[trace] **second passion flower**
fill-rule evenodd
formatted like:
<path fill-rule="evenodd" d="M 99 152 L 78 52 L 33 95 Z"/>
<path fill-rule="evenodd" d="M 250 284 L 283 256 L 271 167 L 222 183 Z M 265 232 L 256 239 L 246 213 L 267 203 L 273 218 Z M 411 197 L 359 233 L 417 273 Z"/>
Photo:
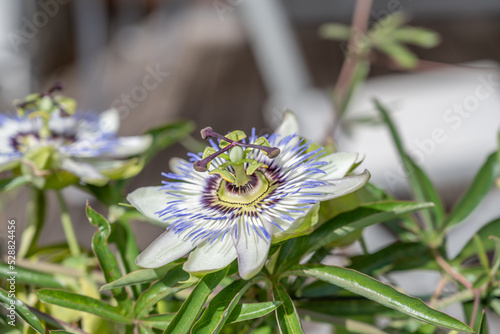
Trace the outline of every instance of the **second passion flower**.
<path fill-rule="evenodd" d="M 172 159 L 171 172 L 162 174 L 170 181 L 165 181 L 163 186 L 139 188 L 127 196 L 128 201 L 148 218 L 164 222 L 169 227 L 137 257 L 136 262 L 141 267 L 158 268 L 191 252 L 183 267 L 186 271 L 196 274 L 202 274 L 222 269 L 237 258 L 240 277 L 250 279 L 262 269 L 274 236 L 287 232 L 299 231 L 306 215 L 316 208 L 319 202 L 343 196 L 360 188 L 368 181 L 370 174 L 366 170 L 360 175 L 344 176 L 356 162 L 357 153 L 337 153 L 327 154 L 323 148 L 313 149 L 311 144 L 298 136 L 298 124 L 294 114 L 287 112 L 280 127 L 269 138 L 257 137 L 254 130 L 249 138 L 241 131 L 235 131 L 226 136 L 215 133 L 211 128 L 202 129 L 202 138 L 210 140 L 211 145 L 201 154 L 189 154 L 191 162 L 181 159 Z"/>

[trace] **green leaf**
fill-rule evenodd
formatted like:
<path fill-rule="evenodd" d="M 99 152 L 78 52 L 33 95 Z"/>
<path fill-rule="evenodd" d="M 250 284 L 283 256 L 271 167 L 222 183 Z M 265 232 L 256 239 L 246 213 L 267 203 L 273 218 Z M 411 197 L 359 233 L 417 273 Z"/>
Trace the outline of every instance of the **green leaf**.
<path fill-rule="evenodd" d="M 270 302 L 253 303 L 243 304 L 237 304 L 227 319 L 225 323 L 233 323 L 245 321 L 259 318 L 265 316 L 270 313 L 277 309 L 283 302 L 277 301 Z"/>
<path fill-rule="evenodd" d="M 10 178 L 0 180 L 0 192 L 8 191 L 29 183 L 31 179 L 29 175 L 24 175 L 16 177 Z"/>
<path fill-rule="evenodd" d="M 279 268 L 285 269 L 291 265 L 295 265 L 303 255 L 312 252 L 341 238 L 355 231 L 377 223 L 383 222 L 414 211 L 431 207 L 433 203 L 419 203 L 400 201 L 384 201 L 386 202 L 365 203 L 351 211 L 345 212 L 338 215 L 320 226 L 319 228 L 309 235 L 290 240 L 282 246 L 278 260 Z"/>
<path fill-rule="evenodd" d="M 486 272 L 490 273 L 490 268 L 489 261 L 484 245 L 480 237 L 476 234 L 475 234 L 473 238 L 476 248 L 478 257 Z"/>
<path fill-rule="evenodd" d="M 326 282 L 316 280 L 297 291 L 296 295 L 303 298 L 318 298 L 332 296 L 338 296 L 342 289 L 335 285 L 330 284 Z"/>
<path fill-rule="evenodd" d="M 438 194 L 427 176 L 407 154 L 403 146 L 400 136 L 389 115 L 389 113 L 383 105 L 376 99 L 374 101 L 376 107 L 380 112 L 390 131 L 394 142 L 407 173 L 408 179 L 414 194 L 417 201 L 432 201 L 436 206 L 432 209 L 433 217 L 425 210 L 422 213 L 426 226 L 429 232 L 435 228 L 432 224 L 433 221 L 436 226 L 442 222 L 437 220 L 444 216 L 444 209 Z"/>
<path fill-rule="evenodd" d="M 242 296 L 253 283 L 253 281 L 237 280 L 232 283 L 217 294 L 207 307 L 199 320 L 194 325 L 192 331 L 194 333 L 219 333 Z"/>
<path fill-rule="evenodd" d="M 485 252 L 492 252 L 495 248 L 495 244 L 494 240 L 489 237 L 492 236 L 496 236 L 500 235 L 500 218 L 492 221 L 488 223 L 476 232 L 476 234 L 482 242 Z M 477 255 L 477 250 L 474 239 L 471 238 L 452 262 L 455 263 L 460 263 L 473 256 Z"/>
<path fill-rule="evenodd" d="M 482 315 L 480 320 L 479 329 L 478 328 L 477 334 L 488 334 L 487 321 L 487 319 L 485 311 L 483 309 Z"/>
<path fill-rule="evenodd" d="M 421 47 L 430 48 L 437 46 L 440 42 L 440 38 L 439 34 L 431 30 L 418 27 L 406 26 L 398 29 L 393 32 L 392 37 L 396 41 L 401 43 L 405 43 L 417 45 Z"/>
<path fill-rule="evenodd" d="M 351 34 L 351 30 L 349 26 L 343 24 L 335 23 L 328 23 L 320 26 L 319 30 L 319 34 L 322 38 L 329 39 L 338 40 L 342 40 L 346 41 L 349 40 Z"/>
<path fill-rule="evenodd" d="M 295 301 L 295 306 L 299 309 L 303 309 L 339 317 L 354 317 L 362 315 L 378 315 L 394 313 L 395 312 L 373 301 L 362 298 L 348 298 L 350 299 L 343 298 L 339 298 L 334 300 L 301 300 Z"/>
<path fill-rule="evenodd" d="M 15 265 L 16 279 L 16 283 L 32 284 L 38 287 L 55 288 L 62 288 L 66 286 L 69 280 L 75 281 L 69 277 L 65 277 L 64 279 L 57 277 L 52 274 L 47 273 L 21 267 L 22 266 Z M 11 272 L 8 264 L 4 262 L 0 262 L 0 277 L 8 278 L 10 277 L 9 272 Z"/>
<path fill-rule="evenodd" d="M 425 173 L 410 157 L 408 162 L 414 172 L 415 176 L 419 183 L 422 188 L 424 198 L 423 199 L 424 201 L 433 203 L 436 205 L 430 211 L 433 220 L 438 226 L 444 219 L 445 213 L 444 206 L 438 192 L 437 191 L 431 181 Z"/>
<path fill-rule="evenodd" d="M 355 256 L 351 258 L 351 263 L 350 267 L 355 270 L 362 272 L 368 275 L 381 275 L 390 271 L 401 270 L 406 270 L 425 267 L 430 263 L 433 263 L 433 257 L 427 246 L 421 243 L 416 242 L 414 243 L 394 243 L 374 253 L 365 255 Z"/>
<path fill-rule="evenodd" d="M 415 318 L 433 325 L 470 333 L 472 329 L 461 322 L 443 313 L 429 307 L 419 299 L 402 294 L 390 286 L 382 283 L 366 275 L 354 270 L 340 267 L 320 265 L 306 265 L 304 266 L 298 266 L 293 270 L 285 274 L 312 277 L 338 286 L 349 291 L 362 296 Z"/>
<path fill-rule="evenodd" d="M 173 313 L 171 314 L 158 314 L 152 315 L 145 317 L 140 318 L 139 321 L 147 326 L 150 326 L 164 330 L 172 320 L 174 318 L 175 314 Z"/>
<path fill-rule="evenodd" d="M 114 281 L 121 277 L 121 275 L 116 258 L 110 249 L 107 243 L 107 240 L 111 232 L 110 224 L 99 214 L 90 207 L 87 202 L 86 212 L 90 223 L 98 227 L 98 229 L 94 235 L 92 241 L 92 248 L 99 262 L 106 280 L 109 283 Z M 120 308 L 130 312 L 132 308 L 132 303 L 126 292 L 123 288 L 117 288 L 112 290 L 112 294 L 116 299 Z"/>
<path fill-rule="evenodd" d="M 0 288 L 0 301 L 9 314 L 12 307 L 16 314 L 20 317 L 30 326 L 37 332 L 42 334 L 46 333 L 39 319 L 31 312 L 27 306 L 14 296 L 9 296 L 9 292 L 5 290 Z"/>
<path fill-rule="evenodd" d="M 303 333 L 302 324 L 294 305 L 292 300 L 281 283 L 279 283 L 273 286 L 273 291 L 274 299 L 283 303 L 277 308 L 276 313 L 277 320 L 280 331 L 280 333 L 286 334 L 289 333 Z"/>
<path fill-rule="evenodd" d="M 201 279 L 189 296 L 182 305 L 176 315 L 167 328 L 164 333 L 172 334 L 179 333 L 187 333 L 200 314 L 203 306 L 211 293 L 224 278 L 227 274 L 230 267 L 228 267 L 213 273 L 207 275 Z"/>
<path fill-rule="evenodd" d="M 499 176 L 499 171 L 500 165 L 496 153 L 492 153 L 488 158 L 475 177 L 472 183 L 464 195 L 456 204 L 444 223 L 444 228 L 449 228 L 457 224 L 466 218 L 477 206 L 479 204 L 495 183 L 495 179 Z"/>
<path fill-rule="evenodd" d="M 60 290 L 42 289 L 37 291 L 37 295 L 42 302 L 48 303 L 93 314 L 115 322 L 130 324 L 133 320 L 122 314 L 119 309 L 108 304 L 100 300 L 86 296 L 70 292 Z"/>
<path fill-rule="evenodd" d="M 146 283 L 157 280 L 161 279 L 168 271 L 180 264 L 184 263 L 187 259 L 179 259 L 159 268 L 149 269 L 140 269 L 132 272 L 110 283 L 103 285 L 100 289 L 101 291 L 106 290 L 128 286 L 130 285 Z"/>
<path fill-rule="evenodd" d="M 33 196 L 31 201 L 28 205 L 28 212 L 30 212 L 28 223 L 21 236 L 21 243 L 17 254 L 18 258 L 24 258 L 34 253 L 37 247 L 38 239 L 45 223 L 46 204 L 45 191 L 33 187 L 32 192 Z"/>
<path fill-rule="evenodd" d="M 189 274 L 182 270 L 182 266 L 179 265 L 166 273 L 165 276 L 142 293 L 137 300 L 134 307 L 134 314 L 138 317 L 143 317 L 147 315 L 149 310 L 159 301 L 180 291 L 185 288 L 189 287 L 192 284 L 186 284 L 177 288 L 176 285 L 181 281 L 189 280 Z"/>
<path fill-rule="evenodd" d="M 124 266 L 124 271 L 129 273 L 139 269 L 135 262 L 136 257 L 139 255 L 140 251 L 138 247 L 134 233 L 131 228 L 129 222 L 125 220 L 120 219 L 112 225 L 112 231 L 109 238 L 109 242 L 115 243 Z M 133 286 L 132 290 L 136 299 L 139 295 L 141 290 L 146 288 L 146 286 L 141 287 L 139 286 Z"/>
<path fill-rule="evenodd" d="M 405 69 L 411 69 L 415 68 L 418 62 L 418 57 L 406 47 L 401 44 L 386 40 L 382 43 L 377 43 L 376 46 L 377 49 L 386 54 L 391 58 L 401 67 Z"/>

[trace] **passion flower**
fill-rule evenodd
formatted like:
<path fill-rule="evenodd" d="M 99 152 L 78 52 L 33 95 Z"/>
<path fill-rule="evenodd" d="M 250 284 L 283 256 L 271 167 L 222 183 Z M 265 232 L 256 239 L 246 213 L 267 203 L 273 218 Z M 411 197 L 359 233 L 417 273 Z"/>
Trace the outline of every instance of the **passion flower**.
<path fill-rule="evenodd" d="M 323 148 L 312 149 L 312 144 L 299 137 L 297 120 L 292 113 L 286 113 L 282 123 L 275 133 L 268 137 L 257 137 L 254 130 L 249 138 L 241 131 L 235 131 L 224 137 L 209 128 L 202 129 L 202 138 L 210 140 L 211 145 L 202 153 L 197 154 L 189 153 L 190 161 L 175 158 L 171 162 L 171 173 L 162 174 L 168 179 L 163 186 L 139 188 L 127 196 L 128 201 L 147 217 L 164 222 L 168 226 L 165 232 L 161 235 L 137 257 L 136 262 L 140 267 L 153 268 L 162 266 L 191 252 L 183 267 L 187 271 L 198 275 L 218 270 L 238 259 L 239 273 L 242 278 L 249 279 L 256 275 L 264 265 L 273 238 L 284 233 L 299 231 L 307 216 L 322 201 L 345 195 L 362 187 L 369 179 L 368 170 L 359 175 L 345 176 L 356 161 L 357 153 L 339 153 L 327 154 Z"/>

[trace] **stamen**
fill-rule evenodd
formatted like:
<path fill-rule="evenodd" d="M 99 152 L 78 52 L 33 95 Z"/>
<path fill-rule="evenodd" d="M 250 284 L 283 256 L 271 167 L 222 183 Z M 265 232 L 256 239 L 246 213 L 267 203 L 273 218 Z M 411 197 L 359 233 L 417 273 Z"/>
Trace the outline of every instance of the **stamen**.
<path fill-rule="evenodd" d="M 258 149 L 266 152 L 269 158 L 273 159 L 277 157 L 281 153 L 279 147 L 270 147 L 259 145 L 249 144 L 243 143 L 236 141 L 230 139 L 213 131 L 212 127 L 206 127 L 200 131 L 202 139 L 217 138 L 225 141 L 229 143 L 231 147 L 235 146 L 239 146 L 241 147 Z"/>

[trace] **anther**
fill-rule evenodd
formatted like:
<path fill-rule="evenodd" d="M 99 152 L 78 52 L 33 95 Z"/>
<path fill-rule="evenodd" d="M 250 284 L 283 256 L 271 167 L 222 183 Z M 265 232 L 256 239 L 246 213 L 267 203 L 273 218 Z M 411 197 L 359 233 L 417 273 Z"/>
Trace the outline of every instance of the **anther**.
<path fill-rule="evenodd" d="M 204 140 L 209 138 L 212 137 L 211 135 L 213 131 L 214 130 L 210 127 L 207 127 L 205 128 L 200 131 L 202 139 L 204 139 Z"/>
<path fill-rule="evenodd" d="M 194 170 L 198 172 L 206 172 L 207 170 L 207 162 L 203 160 L 200 160 L 195 162 L 194 161 L 193 166 Z"/>

